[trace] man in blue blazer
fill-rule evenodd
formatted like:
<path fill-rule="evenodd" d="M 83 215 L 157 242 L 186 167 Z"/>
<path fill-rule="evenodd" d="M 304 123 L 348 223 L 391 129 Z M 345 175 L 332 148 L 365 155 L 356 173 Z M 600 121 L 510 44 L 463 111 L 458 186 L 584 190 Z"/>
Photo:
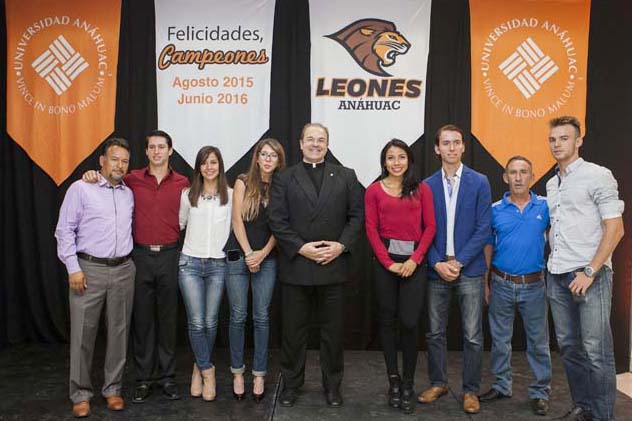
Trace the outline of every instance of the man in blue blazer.
<path fill-rule="evenodd" d="M 435 152 L 441 158 L 442 168 L 425 180 L 433 192 L 437 232 L 427 255 L 429 265 L 428 308 L 430 324 L 427 336 L 429 375 L 431 387 L 419 395 L 418 400 L 422 403 L 430 403 L 447 393 L 447 363 L 446 330 L 452 294 L 456 294 L 460 308 L 464 347 L 463 352 L 463 408 L 466 413 L 477 413 L 480 409 L 477 395 L 480 385 L 483 342 L 482 315 L 484 292 L 483 278 L 486 268 L 483 249 L 491 234 L 491 192 L 487 177 L 463 165 L 461 161 L 465 148 L 463 131 L 455 125 L 446 125 L 439 129 L 435 137 Z"/>

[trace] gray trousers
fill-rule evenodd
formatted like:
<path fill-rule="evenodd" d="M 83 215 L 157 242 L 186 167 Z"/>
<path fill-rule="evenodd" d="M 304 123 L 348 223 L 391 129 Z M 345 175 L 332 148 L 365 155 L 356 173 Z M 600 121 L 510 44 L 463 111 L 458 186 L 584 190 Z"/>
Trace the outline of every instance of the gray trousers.
<path fill-rule="evenodd" d="M 106 312 L 107 344 L 104 367 L 104 382 L 101 393 L 105 397 L 121 394 L 122 377 L 125 365 L 134 291 L 135 266 L 131 259 L 118 266 L 112 267 L 79 259 L 79 263 L 87 281 L 87 288 L 81 296 L 69 290 L 69 299 L 71 330 L 70 357 L 70 372 L 69 393 L 72 402 L 89 401 L 93 394 L 91 379 L 91 368 L 96 336 L 103 307 L 105 304 Z"/>

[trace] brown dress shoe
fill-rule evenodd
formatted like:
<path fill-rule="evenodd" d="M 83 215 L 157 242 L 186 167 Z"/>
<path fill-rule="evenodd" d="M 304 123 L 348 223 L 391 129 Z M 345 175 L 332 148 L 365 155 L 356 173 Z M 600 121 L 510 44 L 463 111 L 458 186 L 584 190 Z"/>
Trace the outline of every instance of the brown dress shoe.
<path fill-rule="evenodd" d="M 79 402 L 74 404 L 72 410 L 73 416 L 77 418 L 82 418 L 86 417 L 90 415 L 90 405 L 88 401 L 81 401 Z"/>
<path fill-rule="evenodd" d="M 432 386 L 421 393 L 418 397 L 418 402 L 427 404 L 433 402 L 448 392 L 448 387 Z"/>
<path fill-rule="evenodd" d="M 463 400 L 463 408 L 466 413 L 471 414 L 477 414 L 480 410 L 480 405 L 478 397 L 474 394 L 470 393 L 465 393 Z"/>
<path fill-rule="evenodd" d="M 124 409 L 124 401 L 122 397 L 120 396 L 109 396 L 106 398 L 107 402 L 107 407 L 109 410 L 116 411 L 120 411 Z"/>

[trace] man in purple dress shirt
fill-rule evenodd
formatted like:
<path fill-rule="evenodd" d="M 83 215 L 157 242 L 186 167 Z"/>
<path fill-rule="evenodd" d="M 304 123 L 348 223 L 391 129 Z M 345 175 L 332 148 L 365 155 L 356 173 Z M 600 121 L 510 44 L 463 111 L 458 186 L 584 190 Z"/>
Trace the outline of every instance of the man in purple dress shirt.
<path fill-rule="evenodd" d="M 119 411 L 123 409 L 124 403 L 121 393 L 122 376 L 126 360 L 127 343 L 133 302 L 135 266 L 129 257 L 132 250 L 132 215 L 134 204 L 132 192 L 122 181 L 128 169 L 130 152 L 127 140 L 113 137 L 105 142 L 100 159 L 100 175 L 98 183 L 90 184 L 80 180 L 70 186 L 63 201 L 56 230 L 58 256 L 65 265 L 69 275 L 69 300 L 71 331 L 70 350 L 70 398 L 73 403 L 73 416 L 86 418 L 90 413 L 90 400 L 93 394 L 90 376 L 94 346 L 102 309 L 106 307 L 107 344 L 104 368 L 104 384 L 101 391 L 110 410 Z"/>

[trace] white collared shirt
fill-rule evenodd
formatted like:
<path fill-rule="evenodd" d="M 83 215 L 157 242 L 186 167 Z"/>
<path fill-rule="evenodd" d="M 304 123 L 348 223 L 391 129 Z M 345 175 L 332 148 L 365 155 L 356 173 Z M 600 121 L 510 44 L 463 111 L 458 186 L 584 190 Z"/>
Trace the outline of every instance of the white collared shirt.
<path fill-rule="evenodd" d="M 184 189 L 181 196 L 179 215 L 180 228 L 186 230 L 182 253 L 188 256 L 200 258 L 225 258 L 225 253 L 223 249 L 230 235 L 231 225 L 232 189 L 228 188 L 228 203 L 221 207 L 219 197 L 210 200 L 198 199 L 197 207 L 192 207 L 188 197 L 189 189 Z"/>
<path fill-rule="evenodd" d="M 549 180 L 546 185 L 551 227 L 549 234 L 551 249 L 548 261 L 548 270 L 555 274 L 567 273 L 587 266 L 594 257 L 603 236 L 603 220 L 621 217 L 624 209 L 624 202 L 619 199 L 617 183 L 612 174 L 607 168 L 585 161 L 581 157 L 568 166 L 564 175 L 558 173 Z M 613 268 L 610 255 L 604 265 Z"/>
<path fill-rule="evenodd" d="M 448 194 L 449 184 L 445 170 L 442 170 L 442 175 L 445 201 L 447 222 L 446 237 L 446 256 L 455 256 L 454 239 L 454 235 L 455 219 L 457 200 L 459 189 L 463 168 L 463 164 L 460 165 L 456 172 L 454 177 L 455 181 L 451 196 Z"/>

